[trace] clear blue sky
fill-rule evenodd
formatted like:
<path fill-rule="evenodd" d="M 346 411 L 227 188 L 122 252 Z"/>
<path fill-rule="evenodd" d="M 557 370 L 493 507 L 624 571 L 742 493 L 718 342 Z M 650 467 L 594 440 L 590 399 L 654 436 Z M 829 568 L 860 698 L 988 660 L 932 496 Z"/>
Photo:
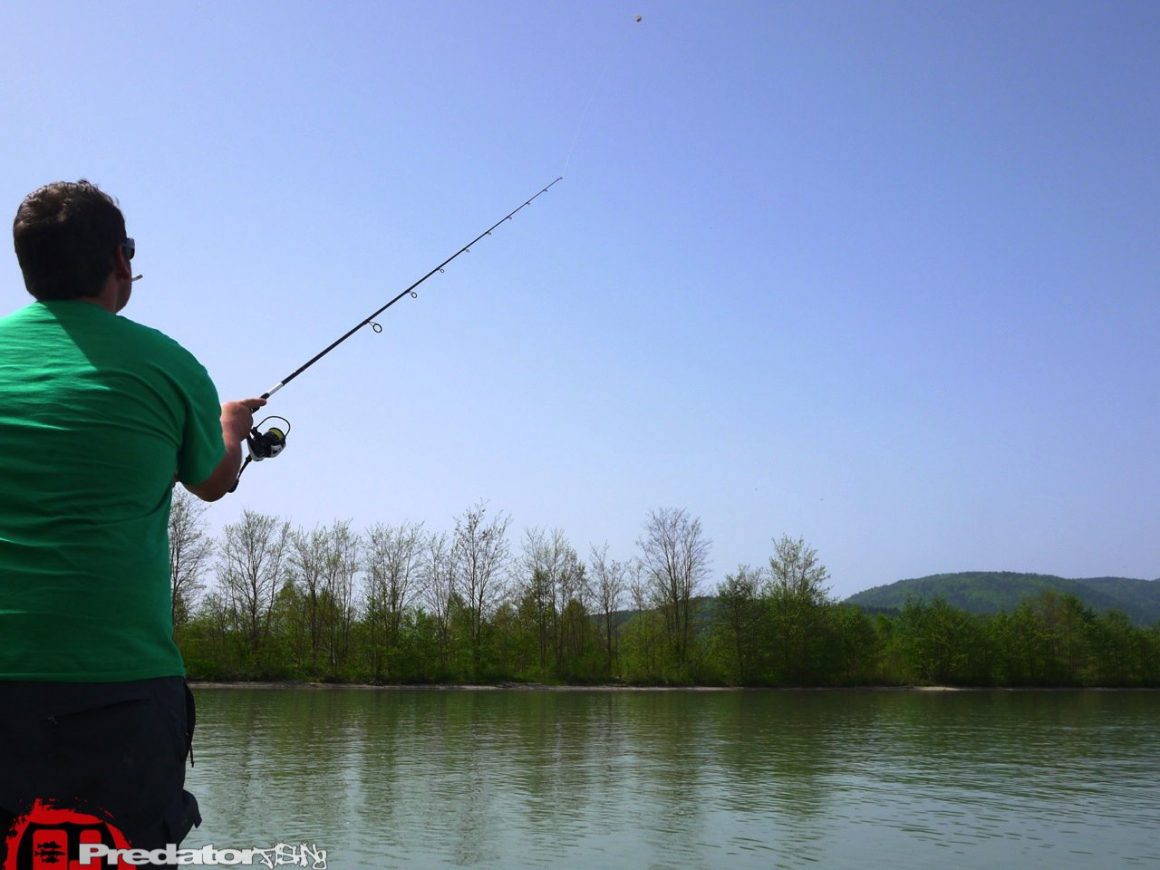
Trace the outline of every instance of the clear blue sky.
<path fill-rule="evenodd" d="M 479 498 L 512 515 L 515 546 L 526 526 L 561 527 L 580 552 L 607 540 L 613 557 L 631 557 L 649 509 L 686 506 L 713 542 L 714 583 L 740 563 L 763 564 L 781 534 L 803 535 L 831 570 L 835 596 L 935 571 L 1002 570 L 1156 578 L 1160 573 L 1160 4 L 1152 2 L 411 2 L 8 3 L 0 7 L 0 199 L 13 213 L 26 192 L 49 180 L 88 177 L 119 198 L 138 246 L 139 285 L 126 315 L 171 334 L 200 356 L 226 399 L 260 393 L 559 174 L 566 180 L 384 316 L 381 336 L 365 329 L 276 396 L 269 409 L 294 425 L 285 455 L 248 471 L 239 492 L 211 509 L 218 527 L 252 508 L 305 526 L 347 517 L 357 526 L 412 520 L 440 530 Z M 27 302 L 14 257 L 9 257 L 1 314 Z"/>

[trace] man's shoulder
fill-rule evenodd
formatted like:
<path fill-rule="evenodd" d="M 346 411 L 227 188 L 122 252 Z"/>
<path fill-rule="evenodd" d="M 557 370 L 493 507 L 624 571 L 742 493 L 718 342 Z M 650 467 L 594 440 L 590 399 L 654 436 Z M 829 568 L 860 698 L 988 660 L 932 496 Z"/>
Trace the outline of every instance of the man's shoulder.
<path fill-rule="evenodd" d="M 141 323 L 121 315 L 111 318 L 116 322 L 113 329 L 113 340 L 118 347 L 113 356 L 106 358 L 117 367 L 128 367 L 149 379 L 180 385 L 182 390 L 204 391 L 212 388 L 212 380 L 206 368 L 196 355 L 175 339 L 159 329 Z"/>
<path fill-rule="evenodd" d="M 0 328 L 11 328 L 17 326 L 24 321 L 34 318 L 43 311 L 43 306 L 39 306 L 33 303 L 23 306 L 7 313 L 0 317 Z"/>
<path fill-rule="evenodd" d="M 180 343 L 159 329 L 141 323 L 123 315 L 117 315 L 115 319 L 118 329 L 124 334 L 133 336 L 137 340 L 155 343 L 166 348 L 170 348 L 182 353 L 190 353 Z"/>
<path fill-rule="evenodd" d="M 146 325 L 121 315 L 115 318 L 120 335 L 126 340 L 149 347 L 151 353 L 161 355 L 168 358 L 173 362 L 179 362 L 201 366 L 195 355 L 178 341 L 159 329 Z"/>

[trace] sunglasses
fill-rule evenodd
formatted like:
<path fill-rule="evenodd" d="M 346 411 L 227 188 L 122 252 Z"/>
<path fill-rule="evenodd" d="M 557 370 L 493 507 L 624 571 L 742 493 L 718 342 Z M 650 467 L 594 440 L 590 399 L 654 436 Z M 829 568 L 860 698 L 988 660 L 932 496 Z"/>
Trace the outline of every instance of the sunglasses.
<path fill-rule="evenodd" d="M 131 261 L 135 254 L 135 242 L 133 238 L 127 237 L 121 244 L 121 248 L 127 260 Z"/>

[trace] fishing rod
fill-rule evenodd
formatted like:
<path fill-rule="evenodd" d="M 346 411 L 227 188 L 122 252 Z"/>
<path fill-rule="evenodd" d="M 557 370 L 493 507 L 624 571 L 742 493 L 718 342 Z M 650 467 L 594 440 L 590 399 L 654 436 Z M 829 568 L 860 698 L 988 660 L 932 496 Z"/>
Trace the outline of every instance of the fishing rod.
<path fill-rule="evenodd" d="M 559 176 L 545 187 L 497 221 L 473 239 L 373 312 L 348 331 L 312 357 L 260 396 L 263 400 L 268 399 L 365 326 L 370 326 L 375 333 L 381 333 L 383 327 L 374 320 L 406 295 L 417 298 L 416 288 L 437 273 L 443 273 L 446 266 L 481 240 L 549 190 L 564 177 Z M 242 473 L 251 462 L 275 457 L 284 450 L 290 427 L 289 421 L 280 416 L 268 416 L 254 426 L 246 439 L 249 453 L 240 468 L 231 491 L 236 489 Z M 278 420 L 285 424 L 285 428 L 271 425 L 264 433 L 258 428 L 268 420 Z"/>

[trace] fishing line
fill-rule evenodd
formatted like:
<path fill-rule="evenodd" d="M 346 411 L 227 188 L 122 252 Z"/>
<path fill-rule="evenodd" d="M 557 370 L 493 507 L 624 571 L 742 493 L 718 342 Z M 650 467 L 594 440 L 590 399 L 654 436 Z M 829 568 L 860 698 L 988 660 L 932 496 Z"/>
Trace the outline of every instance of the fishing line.
<path fill-rule="evenodd" d="M 611 56 L 606 61 L 597 82 L 581 115 L 561 172 L 561 176 L 566 174 L 577 143 L 590 111 L 611 64 Z"/>
<path fill-rule="evenodd" d="M 469 251 L 478 242 L 488 236 L 503 223 L 508 221 L 563 179 L 561 175 L 500 219 L 373 312 L 341 336 L 305 362 L 259 397 L 263 399 L 268 399 L 368 324 L 374 332 L 380 333 L 383 327 L 374 320 L 401 299 L 408 295 L 418 299 L 416 288 L 437 273 L 443 273 L 446 266 L 461 255 Z M 279 455 L 285 447 L 290 422 L 280 417 L 267 417 L 262 422 L 269 419 L 282 420 L 286 427 L 271 427 L 263 433 L 255 425 L 247 439 L 249 453 L 242 465 L 230 491 L 235 491 L 242 474 L 251 461 L 259 461 Z"/>
<path fill-rule="evenodd" d="M 586 105 L 582 112 L 562 169 L 560 175 L 566 175 L 578 141 L 587 121 L 594 103 L 601 90 L 608 73 L 615 52 L 610 48 L 606 56 L 603 67 L 593 88 Z M 634 16 L 635 25 L 639 25 L 643 20 L 643 16 L 638 14 Z"/>

